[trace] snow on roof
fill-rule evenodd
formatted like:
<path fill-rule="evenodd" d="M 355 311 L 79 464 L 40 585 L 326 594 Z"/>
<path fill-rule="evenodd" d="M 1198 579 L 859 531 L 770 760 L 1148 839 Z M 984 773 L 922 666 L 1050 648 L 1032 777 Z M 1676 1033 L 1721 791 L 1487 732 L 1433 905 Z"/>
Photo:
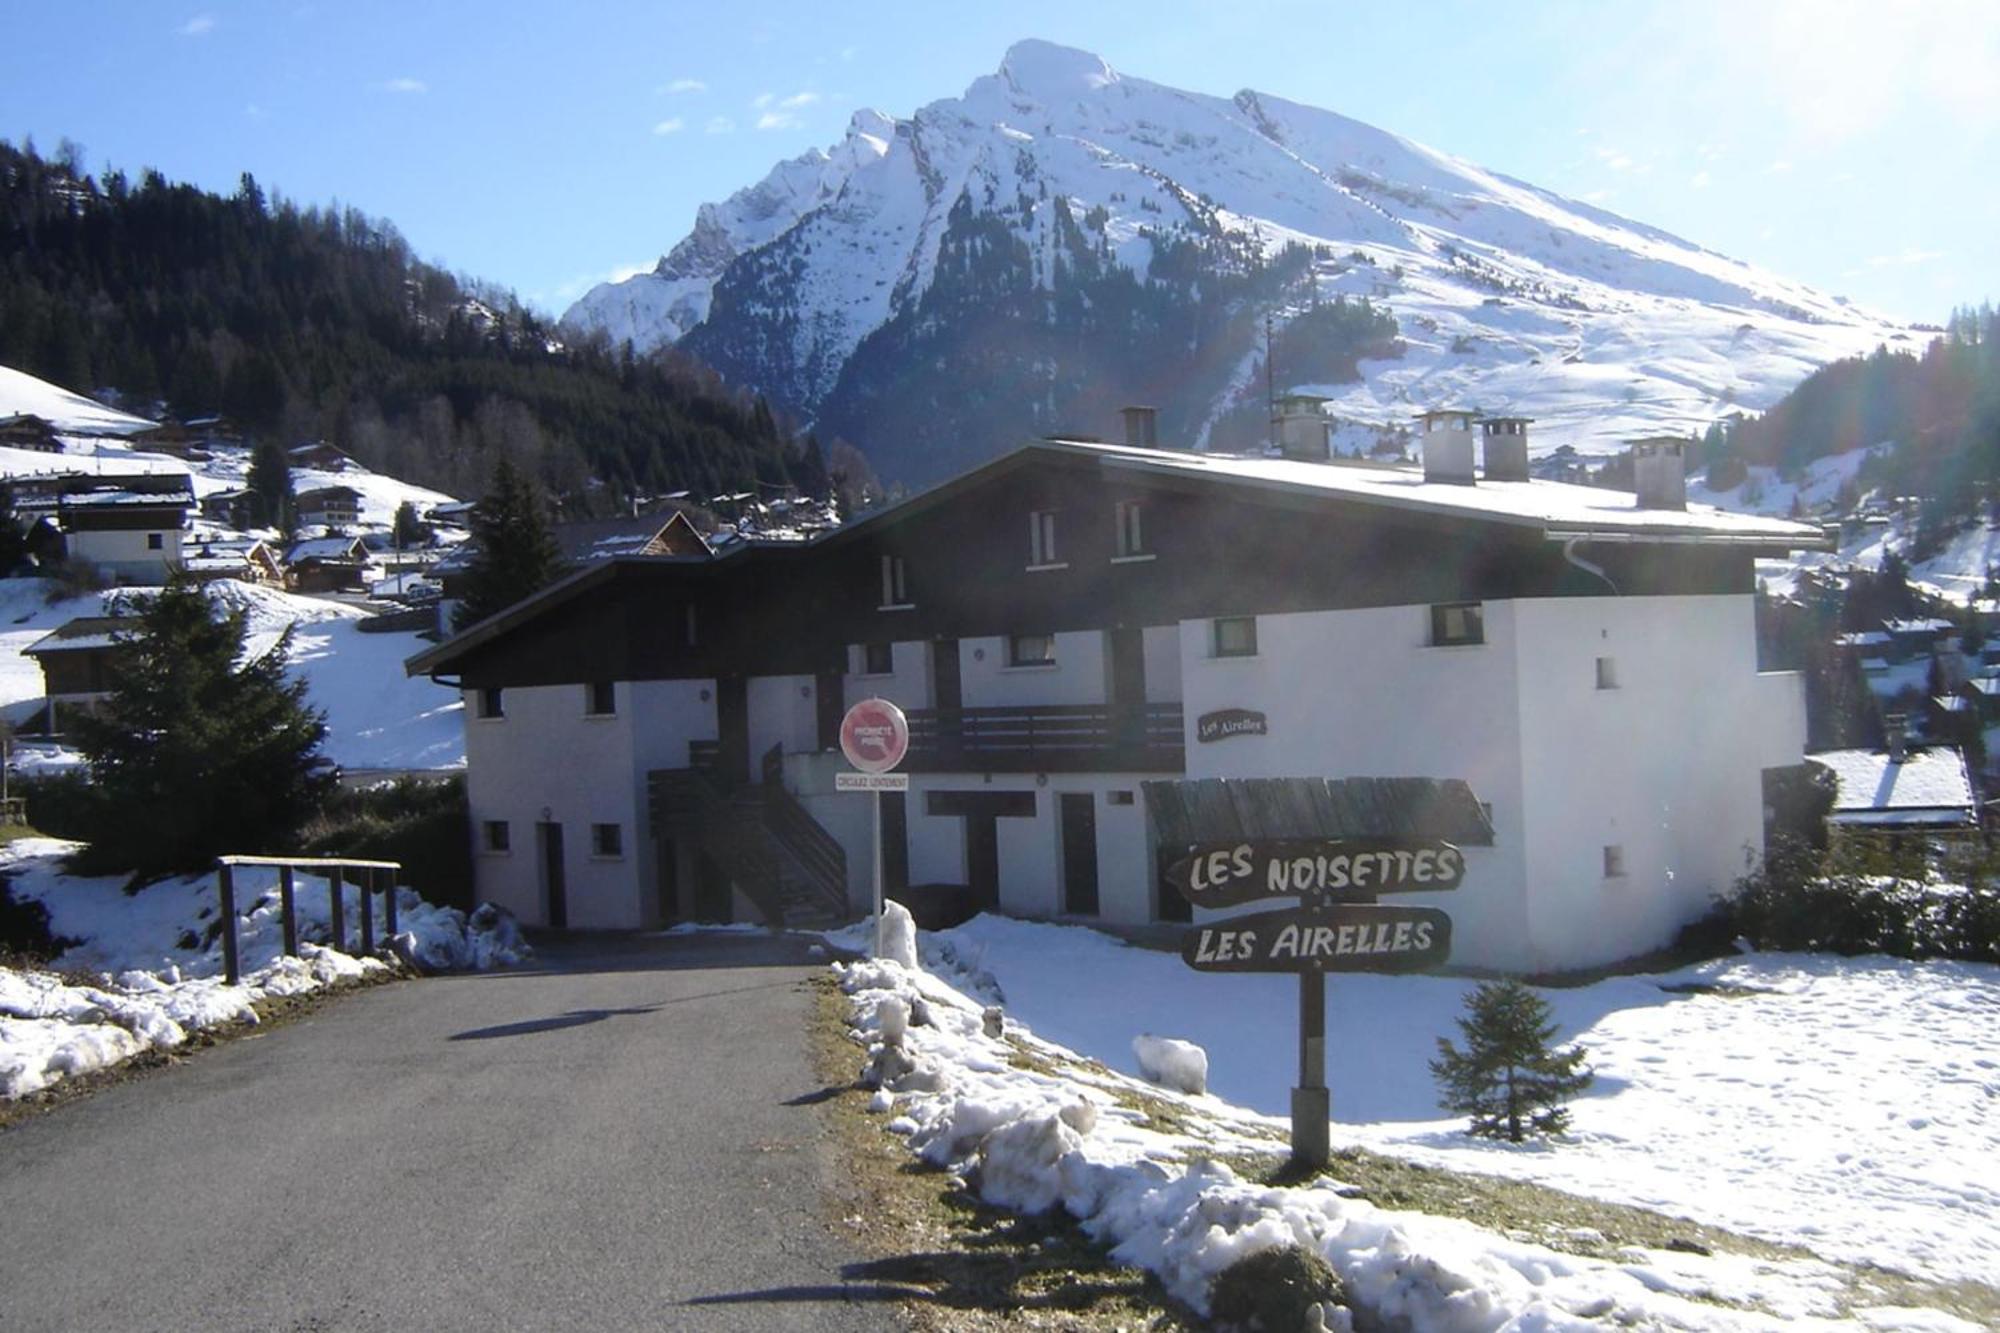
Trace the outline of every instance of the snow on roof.
<path fill-rule="evenodd" d="M 68 509 L 140 506 L 160 506 L 189 507 L 195 502 L 191 490 L 185 489 L 152 491 L 117 488 L 113 489 L 79 491 L 63 495 L 60 501 L 61 506 Z"/>
<path fill-rule="evenodd" d="M 1945 632 L 1955 628 L 1954 622 L 1945 619 L 1933 618 L 1904 620 L 1892 620 L 1885 622 L 1885 628 L 1891 634 L 1933 634 Z"/>
<path fill-rule="evenodd" d="M 1975 821 L 1975 801 L 1963 757 L 1957 749 L 1910 750 L 1899 763 L 1884 752 L 1873 750 L 1836 750 L 1807 755 L 1807 759 L 1828 768 L 1834 774 L 1838 790 L 1829 822 L 1847 824 L 1901 823 L 1908 824 L 1961 824 Z"/>
<path fill-rule="evenodd" d="M 1426 481 L 1420 467 L 1308 462 L 1279 458 L 1202 454 L 1065 440 L 1045 440 L 1029 447 L 1095 456 L 1108 468 L 1133 470 L 1157 475 L 1213 478 L 1299 494 L 1348 499 L 1425 512 L 1468 516 L 1544 528 L 1550 536 L 1634 537 L 1655 540 L 1731 541 L 1794 547 L 1817 547 L 1825 541 L 1820 529 L 1810 525 L 1690 505 L 1686 510 L 1638 509 L 1632 493 L 1551 481 L 1493 481 L 1482 478 L 1473 485 Z"/>
<path fill-rule="evenodd" d="M 1931 701 L 1932 705 L 1941 711 L 1951 713 L 1966 711 L 1971 706 L 1971 701 L 1960 695 L 1934 696 Z"/>
<path fill-rule="evenodd" d="M 1844 633 L 1836 637 L 1836 643 L 1845 647 L 1873 647 L 1884 646 L 1891 642 L 1891 636 L 1885 631 L 1872 631 Z"/>
<path fill-rule="evenodd" d="M 363 558 L 358 537 L 326 537 L 306 540 L 294 544 L 286 553 L 285 562 L 290 565 L 306 559 L 331 560 L 358 560 Z"/>
<path fill-rule="evenodd" d="M 79 617 L 65 623 L 20 651 L 26 656 L 36 656 L 54 652 L 79 651 L 112 646 L 116 632 L 130 630 L 135 623 L 132 617 Z"/>

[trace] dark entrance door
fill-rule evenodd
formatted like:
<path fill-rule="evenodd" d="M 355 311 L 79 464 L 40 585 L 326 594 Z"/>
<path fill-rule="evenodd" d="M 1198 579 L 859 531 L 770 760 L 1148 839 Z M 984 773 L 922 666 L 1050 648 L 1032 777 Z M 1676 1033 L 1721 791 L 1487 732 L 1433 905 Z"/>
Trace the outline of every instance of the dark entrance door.
<path fill-rule="evenodd" d="M 543 822 L 537 825 L 539 850 L 541 859 L 541 876 L 547 923 L 551 928 L 562 929 L 567 927 L 566 881 L 564 872 L 563 829 L 561 823 Z"/>
<path fill-rule="evenodd" d="M 749 723 L 747 703 L 747 678 L 738 676 L 721 678 L 717 680 L 718 752 L 718 777 L 724 784 L 736 786 L 747 785 L 750 780 Z"/>
<path fill-rule="evenodd" d="M 1096 915 L 1099 910 L 1098 864 L 1095 819 L 1095 796 L 1090 793 L 1064 793 L 1060 798 L 1064 907 L 1066 913 L 1081 915 Z"/>
<path fill-rule="evenodd" d="M 678 886 L 678 846 L 672 838 L 661 836 L 654 839 L 656 870 L 657 913 L 663 922 L 679 921 L 682 911 Z"/>
<path fill-rule="evenodd" d="M 816 677 L 815 686 L 818 748 L 824 751 L 839 749 L 839 732 L 844 713 L 844 678 L 841 672 L 821 672 Z"/>
<path fill-rule="evenodd" d="M 990 814 L 970 814 L 965 819 L 968 883 L 975 902 L 981 910 L 997 910 L 999 905 L 999 871 L 996 818 Z"/>
<path fill-rule="evenodd" d="M 1108 692 L 1115 744 L 1129 746 L 1142 742 L 1144 732 L 1143 713 L 1146 689 L 1142 629 L 1134 627 L 1121 627 L 1106 631 L 1108 654 Z"/>
<path fill-rule="evenodd" d="M 954 755 L 962 751 L 963 733 L 962 709 L 963 705 L 960 640 L 954 638 L 933 641 L 932 649 L 933 707 L 936 711 L 936 745 L 945 756 Z M 946 763 L 956 767 L 958 761 L 947 759 Z"/>
<path fill-rule="evenodd" d="M 703 922 L 728 923 L 732 914 L 732 896 L 730 878 L 706 852 L 699 852 L 695 858 L 695 887 L 692 919 Z"/>

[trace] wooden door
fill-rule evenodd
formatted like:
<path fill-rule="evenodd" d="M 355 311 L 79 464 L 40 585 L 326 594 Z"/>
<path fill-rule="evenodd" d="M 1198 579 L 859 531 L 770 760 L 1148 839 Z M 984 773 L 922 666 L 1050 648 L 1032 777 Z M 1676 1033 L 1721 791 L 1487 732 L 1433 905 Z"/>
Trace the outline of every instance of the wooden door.
<path fill-rule="evenodd" d="M 1099 911 L 1098 857 L 1095 816 L 1095 796 L 1090 793 L 1066 793 L 1061 795 L 1059 808 L 1062 846 L 1063 910 L 1070 914 L 1095 916 Z"/>
<path fill-rule="evenodd" d="M 567 929 L 567 912 L 563 828 L 559 822 L 545 822 L 537 824 L 539 848 L 541 855 L 541 875 L 547 925 L 556 929 Z"/>
<path fill-rule="evenodd" d="M 975 902 L 981 910 L 997 911 L 1000 905 L 997 830 L 997 820 L 992 814 L 976 814 L 965 817 L 965 827 L 968 881 Z"/>

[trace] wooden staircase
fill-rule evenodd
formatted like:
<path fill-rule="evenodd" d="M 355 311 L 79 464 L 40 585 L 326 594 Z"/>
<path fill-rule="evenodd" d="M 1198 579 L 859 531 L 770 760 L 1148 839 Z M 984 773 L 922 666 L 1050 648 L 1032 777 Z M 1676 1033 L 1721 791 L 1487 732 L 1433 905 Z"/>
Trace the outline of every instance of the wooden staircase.
<path fill-rule="evenodd" d="M 846 857 L 840 845 L 782 785 L 782 752 L 775 749 L 764 758 L 763 784 L 726 791 L 711 773 L 695 768 L 654 771 L 649 776 L 649 796 L 654 826 L 706 853 L 775 928 L 822 928 L 848 920 Z"/>

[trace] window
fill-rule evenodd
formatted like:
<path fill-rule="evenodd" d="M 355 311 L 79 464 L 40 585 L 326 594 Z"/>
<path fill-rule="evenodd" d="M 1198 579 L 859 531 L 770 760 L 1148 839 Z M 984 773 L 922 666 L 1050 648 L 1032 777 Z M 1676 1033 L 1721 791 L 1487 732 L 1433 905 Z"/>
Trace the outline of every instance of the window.
<path fill-rule="evenodd" d="M 1430 608 L 1431 622 L 1431 642 L 1433 646 L 1455 646 L 1476 645 L 1484 643 L 1483 624 L 1483 604 L 1475 602 L 1435 605 Z"/>
<path fill-rule="evenodd" d="M 499 687 L 482 687 L 477 694 L 477 717 L 484 719 L 498 719 L 504 717 L 503 692 Z"/>
<path fill-rule="evenodd" d="M 1213 657 L 1247 657 L 1257 655 L 1256 617 L 1222 617 L 1213 621 Z"/>
<path fill-rule="evenodd" d="M 1050 634 L 1025 634 L 1011 636 L 1009 642 L 1009 665 L 1015 667 L 1038 666 L 1052 666 L 1056 663 L 1054 637 Z"/>
<path fill-rule="evenodd" d="M 1030 513 L 1030 569 L 1058 564 L 1055 539 L 1056 511 L 1044 510 Z"/>
<path fill-rule="evenodd" d="M 622 830 L 620 825 L 615 823 L 593 823 L 591 827 L 591 856 L 602 858 L 617 858 L 622 856 Z"/>
<path fill-rule="evenodd" d="M 587 716 L 610 716 L 616 713 L 614 683 L 608 680 L 589 682 L 586 687 L 586 704 L 585 711 Z"/>
<path fill-rule="evenodd" d="M 158 533 L 148 533 L 147 538 L 147 549 L 152 550 L 164 550 L 164 534 Z"/>
<path fill-rule="evenodd" d="M 1130 806 L 1135 804 L 1134 792 L 1130 790 L 1109 790 L 1106 794 L 1107 804 L 1114 806 Z"/>
<path fill-rule="evenodd" d="M 1147 554 L 1144 542 L 1141 502 L 1135 500 L 1124 500 L 1116 503 L 1114 513 L 1116 532 L 1116 558 L 1129 559 Z"/>
<path fill-rule="evenodd" d="M 1619 688 L 1615 659 L 1608 657 L 1597 657 L 1596 662 L 1596 688 L 1600 690 L 1613 690 Z"/>
<path fill-rule="evenodd" d="M 900 556 L 884 555 L 881 559 L 881 609 L 898 609 L 908 606 L 907 590 L 904 559 Z"/>
<path fill-rule="evenodd" d="M 1622 845 L 1605 845 L 1603 849 L 1603 873 L 1605 878 L 1619 878 L 1625 876 L 1625 865 Z"/>
<path fill-rule="evenodd" d="M 510 826 L 506 820 L 489 820 L 482 823 L 483 849 L 489 853 L 505 853 L 510 851 Z"/>
<path fill-rule="evenodd" d="M 893 673 L 893 658 L 892 645 L 887 642 L 864 644 L 862 648 L 863 658 L 863 673 L 870 675 L 885 675 Z"/>

